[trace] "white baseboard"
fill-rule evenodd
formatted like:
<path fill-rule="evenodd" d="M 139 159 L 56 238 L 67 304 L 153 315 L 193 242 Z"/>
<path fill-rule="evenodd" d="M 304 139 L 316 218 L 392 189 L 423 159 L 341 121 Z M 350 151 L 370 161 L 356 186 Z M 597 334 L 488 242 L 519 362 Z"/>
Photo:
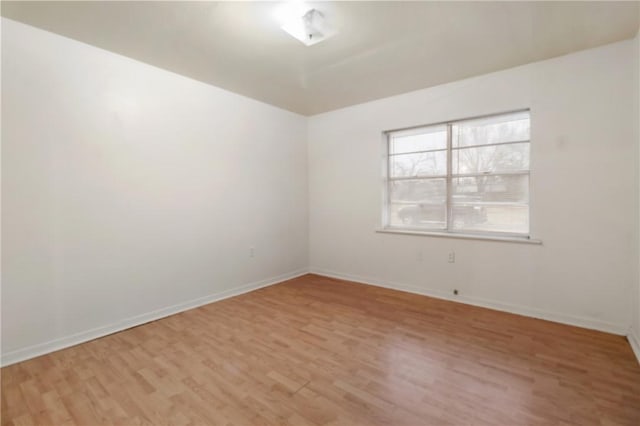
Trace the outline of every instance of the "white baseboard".
<path fill-rule="evenodd" d="M 629 332 L 627 336 L 627 340 L 628 340 L 633 351 L 639 363 L 640 363 L 640 330 L 638 330 L 632 327 Z"/>
<path fill-rule="evenodd" d="M 242 294 L 307 274 L 309 269 L 304 268 L 295 271 L 244 285 L 230 290 L 223 291 L 156 310 L 132 317 L 113 323 L 42 343 L 3 353 L 1 359 L 1 366 L 6 366 L 82 343 L 165 317 L 221 300 Z"/>
<path fill-rule="evenodd" d="M 422 295 L 472 305 L 506 312 L 590 329 L 621 335 L 628 335 L 628 325 L 611 323 L 588 318 L 550 312 L 524 306 L 500 302 L 474 297 L 462 296 L 454 296 L 441 290 L 430 288 L 420 288 L 409 285 L 379 280 L 311 267 L 309 272 L 318 275 L 345 280 Z"/>

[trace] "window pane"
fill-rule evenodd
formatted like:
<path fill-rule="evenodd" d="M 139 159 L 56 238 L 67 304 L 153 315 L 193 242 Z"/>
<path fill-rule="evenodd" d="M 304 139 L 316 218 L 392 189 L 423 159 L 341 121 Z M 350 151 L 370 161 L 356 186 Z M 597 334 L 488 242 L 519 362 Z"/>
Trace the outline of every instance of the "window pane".
<path fill-rule="evenodd" d="M 390 204 L 389 215 L 389 222 L 390 226 L 430 229 L 434 230 L 437 229 L 441 230 L 446 228 L 446 204 L 422 204 Z"/>
<path fill-rule="evenodd" d="M 405 203 L 409 204 L 418 203 L 441 204 L 446 203 L 446 179 L 418 179 L 416 180 L 410 180 L 394 181 L 390 182 L 390 201 L 393 203 Z"/>
<path fill-rule="evenodd" d="M 529 228 L 528 206 L 529 196 L 529 175 L 515 175 L 493 176 L 485 176 L 458 178 L 452 179 L 452 201 L 453 229 L 459 230 L 517 233 L 528 234 Z"/>
<path fill-rule="evenodd" d="M 530 125 L 529 112 L 520 112 L 479 119 L 469 120 L 456 123 L 452 125 L 452 139 L 453 147 L 458 147 L 528 140 L 530 139 Z"/>
<path fill-rule="evenodd" d="M 409 154 L 395 155 L 390 157 L 390 173 L 391 177 L 413 177 L 424 176 L 445 175 L 447 158 L 446 151 L 431 152 L 415 154 Z"/>
<path fill-rule="evenodd" d="M 473 231 L 496 232 L 527 234 L 529 233 L 529 210 L 527 205 L 503 204 L 454 204 L 452 209 L 453 211 L 453 228 L 456 230 Z"/>
<path fill-rule="evenodd" d="M 485 176 L 457 178 L 452 179 L 452 201 L 459 204 L 490 203 L 516 203 L 527 204 L 529 195 L 529 175 L 508 175 L 496 176 L 489 175 Z"/>
<path fill-rule="evenodd" d="M 446 126 L 433 126 L 417 129 L 395 132 L 390 136 L 390 154 L 406 153 L 411 152 L 432 150 L 439 149 L 446 149 L 447 141 L 447 131 Z"/>
<path fill-rule="evenodd" d="M 459 174 L 467 174 L 491 172 L 504 172 L 525 170 L 529 170 L 529 142 L 504 145 L 499 145 L 471 148 L 454 149 L 452 152 L 452 172 L 454 175 Z"/>
<path fill-rule="evenodd" d="M 446 179 L 421 179 L 419 180 L 412 180 L 394 181 L 390 183 L 390 204 L 389 218 L 391 226 L 407 226 L 434 229 L 445 229 L 446 205 Z"/>

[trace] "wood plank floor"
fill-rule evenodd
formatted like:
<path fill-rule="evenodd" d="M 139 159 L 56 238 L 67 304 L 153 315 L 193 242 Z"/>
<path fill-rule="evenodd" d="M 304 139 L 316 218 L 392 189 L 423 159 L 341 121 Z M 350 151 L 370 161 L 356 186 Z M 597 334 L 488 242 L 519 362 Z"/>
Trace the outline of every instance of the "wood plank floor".
<path fill-rule="evenodd" d="M 519 425 L 523 424 L 640 425 L 640 367 L 623 337 L 370 286 L 309 275 L 243 295 L 228 299 L 2 369 L 2 425 L 48 424 L 53 425 L 268 425 L 275 424 L 308 425 L 461 425 L 472 424 Z"/>

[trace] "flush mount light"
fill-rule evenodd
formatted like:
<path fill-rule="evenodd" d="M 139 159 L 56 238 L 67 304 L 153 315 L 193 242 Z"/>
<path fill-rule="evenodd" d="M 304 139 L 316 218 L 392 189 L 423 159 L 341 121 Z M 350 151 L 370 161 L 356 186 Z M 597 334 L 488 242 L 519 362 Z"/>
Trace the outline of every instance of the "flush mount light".
<path fill-rule="evenodd" d="M 288 19 L 281 28 L 289 34 L 306 45 L 309 46 L 316 44 L 336 34 L 334 29 L 330 28 L 326 21 L 324 14 L 316 9 L 312 8 L 305 11 L 300 15 L 297 14 Z"/>

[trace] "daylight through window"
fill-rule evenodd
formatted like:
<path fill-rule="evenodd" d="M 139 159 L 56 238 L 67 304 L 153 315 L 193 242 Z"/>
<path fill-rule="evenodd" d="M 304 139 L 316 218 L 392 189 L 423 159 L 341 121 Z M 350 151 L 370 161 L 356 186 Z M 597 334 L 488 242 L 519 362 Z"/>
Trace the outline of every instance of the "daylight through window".
<path fill-rule="evenodd" d="M 530 111 L 516 112 L 403 130 L 387 132 L 388 150 L 385 213 L 385 226 L 389 228 L 471 234 L 504 235 L 528 237 L 529 233 L 530 125 Z"/>

